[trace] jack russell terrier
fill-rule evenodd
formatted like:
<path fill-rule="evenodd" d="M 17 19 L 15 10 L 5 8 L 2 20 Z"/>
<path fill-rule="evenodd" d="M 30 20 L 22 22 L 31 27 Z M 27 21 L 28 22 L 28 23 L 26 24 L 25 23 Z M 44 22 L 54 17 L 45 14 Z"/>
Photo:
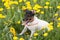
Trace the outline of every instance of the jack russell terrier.
<path fill-rule="evenodd" d="M 38 30 L 42 30 L 42 28 L 47 28 L 49 31 L 48 25 L 49 23 L 45 21 L 39 19 L 33 14 L 36 12 L 33 11 L 25 10 L 26 13 L 23 20 L 22 25 L 24 25 L 25 26 L 23 30 L 19 35 L 20 35 L 24 34 L 27 30 L 28 28 L 31 32 L 30 39 L 32 37 L 34 33 Z"/>

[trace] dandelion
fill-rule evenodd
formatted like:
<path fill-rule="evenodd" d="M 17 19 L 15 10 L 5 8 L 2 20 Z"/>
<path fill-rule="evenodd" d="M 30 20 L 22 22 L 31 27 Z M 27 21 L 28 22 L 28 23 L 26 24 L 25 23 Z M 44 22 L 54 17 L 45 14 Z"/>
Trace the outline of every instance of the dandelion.
<path fill-rule="evenodd" d="M 22 22 L 18 21 L 17 20 L 17 24 L 20 24 Z"/>
<path fill-rule="evenodd" d="M 60 17 L 56 20 L 60 21 Z"/>
<path fill-rule="evenodd" d="M 15 4 L 17 5 L 19 3 L 16 1 L 10 1 L 10 5 Z"/>
<path fill-rule="evenodd" d="M 60 27 L 60 21 L 57 25 L 57 27 Z"/>
<path fill-rule="evenodd" d="M 6 16 L 1 14 L 0 13 L 0 17 L 1 19 L 6 18 Z"/>
<path fill-rule="evenodd" d="M 15 36 L 16 36 L 16 32 L 14 28 L 12 27 L 10 27 L 10 32 Z"/>
<path fill-rule="evenodd" d="M 25 2 L 28 0 L 23 0 Z"/>
<path fill-rule="evenodd" d="M 2 0 L 2 2 L 5 2 L 5 0 Z"/>
<path fill-rule="evenodd" d="M 33 0 L 34 3 L 38 2 L 36 1 L 38 0 Z"/>
<path fill-rule="evenodd" d="M 34 33 L 34 37 L 38 36 L 38 33 Z"/>
<path fill-rule="evenodd" d="M 22 6 L 22 10 L 28 9 L 26 7 L 26 6 Z"/>
<path fill-rule="evenodd" d="M 47 9 L 48 7 L 49 6 L 45 6 L 43 7 Z"/>
<path fill-rule="evenodd" d="M 58 5 L 57 8 L 60 9 L 60 5 Z"/>
<path fill-rule="evenodd" d="M 48 33 L 44 33 L 43 35 L 44 37 L 48 36 Z"/>
<path fill-rule="evenodd" d="M 44 11 L 41 11 L 41 14 L 44 14 Z"/>
<path fill-rule="evenodd" d="M 19 2 L 22 2 L 24 0 L 19 0 Z"/>
<path fill-rule="evenodd" d="M 49 29 L 48 32 L 52 31 L 54 29 L 52 25 L 50 24 L 48 24 Z"/>
<path fill-rule="evenodd" d="M 38 10 L 38 8 L 34 7 L 33 6 L 33 10 Z"/>
<path fill-rule="evenodd" d="M 2 18 L 6 18 L 5 14 L 4 16 L 3 14 Z"/>
<path fill-rule="evenodd" d="M 48 5 L 51 3 L 47 2 L 44 4 Z"/>
<path fill-rule="evenodd" d="M 57 17 L 58 15 L 58 14 L 57 12 L 56 14 L 53 15 Z"/>
<path fill-rule="evenodd" d="M 40 8 L 41 8 L 43 7 L 38 4 L 35 4 L 35 7 Z"/>
<path fill-rule="evenodd" d="M 13 40 L 18 40 L 18 38 L 19 37 L 15 36 L 14 35 Z"/>
<path fill-rule="evenodd" d="M 29 5 L 30 3 L 30 1 L 28 1 L 24 4 Z"/>
<path fill-rule="evenodd" d="M 49 6 L 50 9 L 54 7 Z"/>
<path fill-rule="evenodd" d="M 27 9 L 29 10 L 33 10 L 32 9 L 31 5 L 27 5 Z"/>
<path fill-rule="evenodd" d="M 4 5 L 6 8 L 6 9 L 10 9 L 10 5 L 9 2 L 5 2 Z"/>
<path fill-rule="evenodd" d="M 53 22 L 48 23 L 51 25 L 53 25 Z"/>
<path fill-rule="evenodd" d="M 0 11 L 3 11 L 3 8 L 0 8 Z"/>
<path fill-rule="evenodd" d="M 39 11 L 41 10 L 36 10 L 37 13 L 41 12 Z"/>
<path fill-rule="evenodd" d="M 20 38 L 19 40 L 24 40 L 24 38 Z"/>
<path fill-rule="evenodd" d="M 38 4 L 35 4 L 33 8 L 34 10 L 38 10 L 40 8 L 44 8 Z"/>

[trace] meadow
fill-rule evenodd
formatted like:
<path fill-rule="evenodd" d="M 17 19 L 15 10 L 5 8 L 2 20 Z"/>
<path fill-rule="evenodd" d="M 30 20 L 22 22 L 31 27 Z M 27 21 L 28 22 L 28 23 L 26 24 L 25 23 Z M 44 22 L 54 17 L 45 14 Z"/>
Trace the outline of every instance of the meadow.
<path fill-rule="evenodd" d="M 30 10 L 34 10 L 37 12 L 35 14 L 39 19 L 44 20 L 50 23 L 49 28 L 50 26 L 50 30 L 45 32 L 43 35 L 42 30 L 41 31 L 37 31 L 36 34 L 35 32 L 31 40 L 60 40 L 60 0 L 0 0 L 0 40 L 28 40 L 30 35 L 30 31 L 28 30 L 27 32 L 20 36 L 21 35 L 17 35 L 23 30 L 24 26 L 20 25 L 22 24 L 22 20 L 24 17 L 25 12 L 22 11 L 26 9 Z"/>

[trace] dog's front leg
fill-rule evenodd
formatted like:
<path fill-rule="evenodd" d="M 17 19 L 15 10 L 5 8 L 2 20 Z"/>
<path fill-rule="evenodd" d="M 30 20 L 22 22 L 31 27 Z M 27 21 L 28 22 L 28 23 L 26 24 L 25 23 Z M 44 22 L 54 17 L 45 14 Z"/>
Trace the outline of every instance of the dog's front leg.
<path fill-rule="evenodd" d="M 31 31 L 30 39 L 31 38 L 32 38 L 33 35 L 35 31 Z"/>
<path fill-rule="evenodd" d="M 27 27 L 24 27 L 23 31 L 18 35 L 20 35 L 24 34 L 27 30 Z"/>

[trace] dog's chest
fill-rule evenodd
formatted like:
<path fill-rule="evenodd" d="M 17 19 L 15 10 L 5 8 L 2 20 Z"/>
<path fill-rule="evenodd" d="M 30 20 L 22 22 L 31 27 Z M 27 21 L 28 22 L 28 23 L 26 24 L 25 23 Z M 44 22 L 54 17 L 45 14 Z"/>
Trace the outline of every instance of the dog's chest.
<path fill-rule="evenodd" d="M 33 25 L 29 24 L 31 25 L 26 25 L 26 27 L 30 30 L 36 30 L 38 26 L 39 25 Z"/>

